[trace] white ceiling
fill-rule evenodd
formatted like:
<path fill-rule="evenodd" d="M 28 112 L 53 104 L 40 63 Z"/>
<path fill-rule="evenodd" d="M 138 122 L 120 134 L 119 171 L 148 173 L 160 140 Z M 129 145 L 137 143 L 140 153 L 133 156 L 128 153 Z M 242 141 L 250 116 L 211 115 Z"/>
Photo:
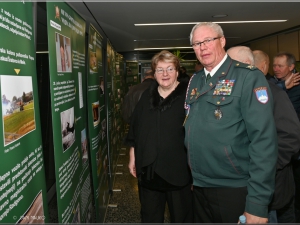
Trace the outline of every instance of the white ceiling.
<path fill-rule="evenodd" d="M 221 24 L 227 41 L 226 48 L 240 44 L 244 44 L 252 40 L 287 30 L 293 28 L 300 29 L 300 2 L 188 2 L 184 1 L 174 2 L 113 2 L 84 1 L 68 2 L 68 4 L 78 12 L 83 18 L 102 29 L 102 33 L 109 39 L 114 49 L 118 52 L 127 52 L 134 51 L 135 48 L 174 47 L 184 46 L 189 47 L 189 35 L 191 30 L 194 25 L 162 26 L 150 26 L 138 27 L 133 25 L 137 23 L 163 23 L 213 21 L 236 21 L 240 20 L 244 21 L 255 20 L 287 20 L 287 22 L 277 23 L 250 23 L 228 24 Z M 213 18 L 212 16 L 218 14 L 227 14 L 228 16 L 224 18 Z"/>

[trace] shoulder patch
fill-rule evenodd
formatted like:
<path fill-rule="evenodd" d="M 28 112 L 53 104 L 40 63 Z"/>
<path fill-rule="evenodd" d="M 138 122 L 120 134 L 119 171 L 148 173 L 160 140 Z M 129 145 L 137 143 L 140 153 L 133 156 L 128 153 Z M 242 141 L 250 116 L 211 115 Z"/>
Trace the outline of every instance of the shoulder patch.
<path fill-rule="evenodd" d="M 258 101 L 263 104 L 266 104 L 267 103 L 269 99 L 267 91 L 267 87 L 259 87 L 255 89 L 254 88 L 254 92 Z"/>

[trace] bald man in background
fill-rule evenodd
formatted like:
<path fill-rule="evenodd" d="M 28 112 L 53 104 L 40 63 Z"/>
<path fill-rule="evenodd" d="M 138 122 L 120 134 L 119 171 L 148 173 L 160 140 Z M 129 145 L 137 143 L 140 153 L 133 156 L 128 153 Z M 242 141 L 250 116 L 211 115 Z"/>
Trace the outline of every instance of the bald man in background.
<path fill-rule="evenodd" d="M 236 47 L 232 47 L 227 50 L 227 54 L 233 59 L 238 61 L 244 63 L 254 66 L 254 61 L 253 54 L 250 48 L 245 46 L 234 46 Z"/>
<path fill-rule="evenodd" d="M 269 61 L 269 56 L 264 52 L 260 50 L 255 50 L 251 53 L 253 53 L 254 61 L 254 65 L 263 72 L 267 80 L 268 80 L 273 76 L 268 73 L 270 60 Z"/>
<path fill-rule="evenodd" d="M 292 157 L 299 151 L 300 145 L 300 123 L 297 117 L 297 115 L 286 93 L 276 85 L 269 81 L 268 82 L 273 96 L 274 106 L 273 112 L 278 138 L 278 158 L 276 168 L 275 190 L 272 201 L 269 206 L 269 223 L 295 223 L 294 204 L 294 199 L 295 185 L 293 175 L 292 162 Z M 255 66 L 262 71 L 265 76 L 268 73 L 269 63 L 267 54 L 261 51 L 257 54 L 253 55 L 250 48 L 243 46 L 239 46 L 229 49 L 227 52 L 232 59 Z"/>

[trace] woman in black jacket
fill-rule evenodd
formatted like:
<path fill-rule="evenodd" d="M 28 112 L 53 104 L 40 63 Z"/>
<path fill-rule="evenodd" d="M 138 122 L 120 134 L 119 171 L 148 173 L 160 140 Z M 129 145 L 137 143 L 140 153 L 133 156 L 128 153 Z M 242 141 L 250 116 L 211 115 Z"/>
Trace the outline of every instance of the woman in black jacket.
<path fill-rule="evenodd" d="M 130 145 L 130 160 L 128 165 L 130 172 L 133 176 L 138 178 L 139 183 L 141 207 L 142 222 L 147 223 L 164 223 L 164 218 L 165 204 L 168 203 L 171 218 L 171 222 L 180 223 L 189 223 L 193 222 L 192 208 L 191 177 L 190 170 L 188 166 L 186 150 L 184 146 L 184 131 L 183 124 L 185 116 L 184 105 L 184 101 L 187 87 L 187 83 L 177 81 L 178 73 L 180 67 L 179 60 L 176 56 L 167 51 L 163 51 L 152 57 L 152 69 L 155 73 L 156 82 L 148 89 L 144 92 L 133 113 L 127 140 Z"/>

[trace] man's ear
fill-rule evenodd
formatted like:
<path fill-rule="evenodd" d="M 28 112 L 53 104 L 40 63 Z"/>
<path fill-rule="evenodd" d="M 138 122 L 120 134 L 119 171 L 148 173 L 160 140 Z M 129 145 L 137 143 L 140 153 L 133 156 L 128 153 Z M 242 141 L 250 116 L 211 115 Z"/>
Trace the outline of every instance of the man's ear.
<path fill-rule="evenodd" d="M 226 41 L 225 37 L 224 36 L 220 38 L 221 44 L 224 49 L 226 42 Z"/>
<path fill-rule="evenodd" d="M 262 65 L 262 71 L 265 72 L 266 71 L 266 67 L 267 67 L 266 61 L 264 61 Z"/>
<path fill-rule="evenodd" d="M 290 72 L 291 72 L 295 69 L 295 65 L 293 64 L 292 63 L 289 67 Z"/>

